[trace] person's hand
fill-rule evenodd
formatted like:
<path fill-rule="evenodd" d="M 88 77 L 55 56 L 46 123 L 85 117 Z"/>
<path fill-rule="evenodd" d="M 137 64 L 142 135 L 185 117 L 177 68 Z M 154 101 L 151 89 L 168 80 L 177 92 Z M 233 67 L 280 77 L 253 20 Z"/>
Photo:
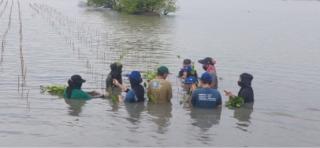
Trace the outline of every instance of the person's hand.
<path fill-rule="evenodd" d="M 118 95 L 118 101 L 119 103 L 124 102 L 124 97 L 122 95 Z"/>
<path fill-rule="evenodd" d="M 192 84 L 191 89 L 190 89 L 193 93 L 194 89 L 195 91 L 197 87 L 196 84 Z"/>
<path fill-rule="evenodd" d="M 231 91 L 224 90 L 226 96 L 231 97 L 235 96 L 234 95 Z"/>
<path fill-rule="evenodd" d="M 183 72 L 183 74 L 181 78 L 184 79 L 188 78 L 187 77 L 187 72 Z"/>
<path fill-rule="evenodd" d="M 122 87 L 122 91 L 124 92 L 128 90 L 128 86 L 124 85 Z"/>
<path fill-rule="evenodd" d="M 101 94 L 95 91 L 92 91 L 87 93 L 90 94 L 92 96 L 99 96 Z"/>
<path fill-rule="evenodd" d="M 120 83 L 117 81 L 119 80 L 113 79 L 113 83 L 114 85 L 119 87 Z"/>

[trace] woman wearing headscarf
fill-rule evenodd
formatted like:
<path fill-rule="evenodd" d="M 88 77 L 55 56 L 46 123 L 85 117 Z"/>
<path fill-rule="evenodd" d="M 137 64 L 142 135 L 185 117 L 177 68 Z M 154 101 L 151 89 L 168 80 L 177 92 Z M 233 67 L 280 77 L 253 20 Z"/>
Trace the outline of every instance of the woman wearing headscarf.
<path fill-rule="evenodd" d="M 82 84 L 86 82 L 80 75 L 73 75 L 68 81 L 68 86 L 65 91 L 64 94 L 64 98 L 69 99 L 75 99 L 88 100 L 92 98 L 89 94 L 85 92 L 81 89 L 82 85 Z"/>
<path fill-rule="evenodd" d="M 253 103 L 254 101 L 254 94 L 253 90 L 251 86 L 251 83 L 253 79 L 253 76 L 251 74 L 247 73 L 242 73 L 238 82 L 238 84 L 240 87 L 240 89 L 238 93 L 238 96 L 243 98 L 244 99 L 244 103 Z M 226 96 L 230 97 L 234 97 L 235 95 L 230 92 L 225 90 L 225 92 Z"/>
<path fill-rule="evenodd" d="M 117 79 L 115 79 L 113 80 L 113 84 L 122 89 L 123 92 L 126 92 L 125 98 L 125 102 L 129 102 L 132 103 L 137 102 L 141 102 L 145 101 L 145 96 L 144 98 L 145 91 L 143 86 L 141 85 L 142 81 L 141 75 L 140 72 L 136 71 L 132 71 L 129 76 L 130 86 L 131 84 L 131 89 L 119 83 Z"/>

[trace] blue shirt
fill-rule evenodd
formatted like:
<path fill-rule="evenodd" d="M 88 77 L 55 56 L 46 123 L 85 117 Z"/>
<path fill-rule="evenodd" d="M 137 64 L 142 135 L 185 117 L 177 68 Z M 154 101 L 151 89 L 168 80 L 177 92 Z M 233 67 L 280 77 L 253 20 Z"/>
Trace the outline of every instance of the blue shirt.
<path fill-rule="evenodd" d="M 128 92 L 126 94 L 125 98 L 125 102 L 131 102 L 129 103 L 139 102 L 143 102 L 145 100 L 144 97 L 144 88 L 140 85 L 132 89 L 128 90 Z"/>
<path fill-rule="evenodd" d="M 218 90 L 210 88 L 198 88 L 192 93 L 192 97 L 191 102 L 194 107 L 205 108 L 215 108 L 217 106 L 221 105 L 222 101 L 221 96 Z"/>

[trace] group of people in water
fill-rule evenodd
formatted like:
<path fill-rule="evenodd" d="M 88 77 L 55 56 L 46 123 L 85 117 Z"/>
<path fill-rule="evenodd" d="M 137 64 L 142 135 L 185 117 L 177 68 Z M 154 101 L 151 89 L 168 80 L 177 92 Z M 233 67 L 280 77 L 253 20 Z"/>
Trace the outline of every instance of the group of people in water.
<path fill-rule="evenodd" d="M 158 67 L 156 73 L 156 77 L 151 80 L 149 80 L 147 85 L 143 87 L 143 79 L 141 73 L 138 71 L 133 71 L 127 76 L 130 83 L 130 86 L 123 83 L 122 76 L 122 64 L 118 63 L 113 63 L 110 65 L 111 71 L 106 80 L 106 90 L 109 95 L 104 95 L 94 92 L 86 92 L 81 89 L 82 84 L 86 81 L 79 75 L 73 75 L 68 81 L 68 86 L 65 91 L 64 94 L 65 99 L 74 99 L 87 100 L 93 98 L 102 98 L 115 94 L 122 94 L 123 98 L 124 102 L 133 103 L 147 101 L 154 103 L 170 103 L 172 96 L 172 85 L 167 79 L 170 73 L 168 68 L 165 66 Z M 189 103 L 194 107 L 199 108 L 215 108 L 222 104 L 222 98 L 220 93 L 218 90 L 218 81 L 217 72 L 215 66 L 216 62 L 211 56 L 198 61 L 202 66 L 205 71 L 199 78 L 193 62 L 189 59 L 184 59 L 182 67 L 178 74 L 178 76 L 183 88 L 190 97 L 187 101 Z M 241 73 L 238 84 L 241 88 L 237 95 L 238 96 L 243 98 L 245 103 L 254 103 L 254 93 L 251 84 L 253 77 L 250 73 Z M 224 90 L 225 95 L 231 99 L 237 96 L 230 91 Z"/>

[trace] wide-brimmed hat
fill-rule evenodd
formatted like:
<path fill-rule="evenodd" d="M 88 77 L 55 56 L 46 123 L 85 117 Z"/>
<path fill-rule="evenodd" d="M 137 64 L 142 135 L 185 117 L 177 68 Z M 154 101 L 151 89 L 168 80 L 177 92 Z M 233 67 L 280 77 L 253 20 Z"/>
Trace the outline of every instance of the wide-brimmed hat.
<path fill-rule="evenodd" d="M 87 81 L 85 80 L 81 77 L 81 76 L 76 74 L 76 75 L 71 76 L 70 80 L 73 82 L 83 83 Z"/>
<path fill-rule="evenodd" d="M 214 59 L 210 57 L 207 57 L 205 58 L 197 61 L 200 63 L 206 65 L 204 64 L 209 64 L 214 65 L 216 63 Z"/>

